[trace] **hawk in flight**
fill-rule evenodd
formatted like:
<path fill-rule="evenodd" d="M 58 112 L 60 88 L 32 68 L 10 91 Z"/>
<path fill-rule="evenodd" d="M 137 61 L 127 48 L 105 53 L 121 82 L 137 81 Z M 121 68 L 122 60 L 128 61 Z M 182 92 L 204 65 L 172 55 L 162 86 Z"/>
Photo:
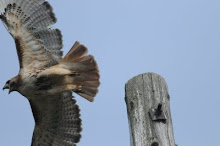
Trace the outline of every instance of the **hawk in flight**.
<path fill-rule="evenodd" d="M 0 17 L 5 27 L 14 39 L 15 41 L 20 67 L 19 74 L 7 81 L 3 89 L 9 89 L 9 93 L 13 91 L 17 91 L 28 99 L 30 103 L 35 121 L 35 126 L 32 139 L 32 146 L 76 146 L 76 144 L 80 139 L 81 125 L 80 112 L 75 100 L 72 95 L 72 91 L 90 101 L 93 101 L 98 91 L 97 89 L 100 83 L 98 67 L 93 56 L 87 54 L 87 48 L 78 42 L 77 41 L 63 59 L 62 56 L 62 36 L 60 30 L 51 28 L 57 21 L 50 4 L 44 0 L 0 0 Z"/>

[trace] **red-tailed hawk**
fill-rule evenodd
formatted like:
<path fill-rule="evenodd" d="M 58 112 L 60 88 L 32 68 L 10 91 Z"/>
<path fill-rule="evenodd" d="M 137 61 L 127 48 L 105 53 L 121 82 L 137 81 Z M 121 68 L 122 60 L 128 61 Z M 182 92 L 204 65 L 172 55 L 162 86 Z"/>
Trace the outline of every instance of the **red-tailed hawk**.
<path fill-rule="evenodd" d="M 32 146 L 74 146 L 80 140 L 81 123 L 79 108 L 76 104 L 76 100 L 72 96 L 72 91 L 85 98 L 90 101 L 94 101 L 94 97 L 97 93 L 97 89 L 99 85 L 99 73 L 98 68 L 93 56 L 87 54 L 87 48 L 78 42 L 76 42 L 66 56 L 62 58 L 62 36 L 60 30 L 50 27 L 57 21 L 49 3 L 44 0 L 0 0 L 0 18 L 8 31 L 11 34 L 15 41 L 20 66 L 20 70 L 18 75 L 7 81 L 3 89 L 9 89 L 9 93 L 13 91 L 17 91 L 28 99 L 30 103 L 35 121 L 35 127 L 32 140 Z"/>

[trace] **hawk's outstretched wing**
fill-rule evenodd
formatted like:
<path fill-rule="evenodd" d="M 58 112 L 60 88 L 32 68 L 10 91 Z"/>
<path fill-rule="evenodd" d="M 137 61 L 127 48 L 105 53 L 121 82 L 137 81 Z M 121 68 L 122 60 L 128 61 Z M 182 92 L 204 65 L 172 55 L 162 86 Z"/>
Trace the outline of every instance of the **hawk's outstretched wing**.
<path fill-rule="evenodd" d="M 15 41 L 19 60 L 20 68 L 27 68 L 29 67 L 37 69 L 42 69 L 56 64 L 61 59 L 62 55 L 62 51 L 60 50 L 62 47 L 62 37 L 61 32 L 57 29 L 52 29 L 51 26 L 56 22 L 56 18 L 49 3 L 44 0 L 1 0 L 0 5 L 1 18 L 7 30 L 11 34 Z"/>
<path fill-rule="evenodd" d="M 69 91 L 62 93 L 58 95 L 50 96 L 42 96 L 37 99 L 30 100 L 31 107 L 32 109 L 36 124 L 35 127 L 32 140 L 32 146 L 75 146 L 75 144 L 79 141 L 81 137 L 80 133 L 82 129 L 81 126 L 81 121 L 79 111 L 79 107 L 75 104 L 76 100 L 72 98 L 72 93 Z"/>
<path fill-rule="evenodd" d="M 52 29 L 50 26 L 56 22 L 55 16 L 49 3 L 44 0 L 0 0 L 0 6 L 1 18 L 6 28 L 15 40 L 20 65 L 20 69 L 30 69 L 30 71 L 35 70 L 41 70 L 57 64 L 62 59 L 62 37 L 61 32 L 57 29 Z M 80 134 L 81 128 L 81 121 L 78 107 L 75 103 L 75 101 L 72 97 L 71 91 L 65 91 L 51 95 L 41 95 L 37 98 L 30 98 L 30 102 L 36 124 L 33 135 L 32 146 L 74 146 L 79 140 L 81 136 Z"/>

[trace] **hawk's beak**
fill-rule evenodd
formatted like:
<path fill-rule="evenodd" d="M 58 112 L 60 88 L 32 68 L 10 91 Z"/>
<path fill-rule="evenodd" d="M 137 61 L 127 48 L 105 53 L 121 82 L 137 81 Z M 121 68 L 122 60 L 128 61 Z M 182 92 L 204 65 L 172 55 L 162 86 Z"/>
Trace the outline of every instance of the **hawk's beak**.
<path fill-rule="evenodd" d="M 14 88 L 14 86 L 10 86 L 9 89 L 8 95 L 9 94 L 14 91 L 16 91 Z"/>
<path fill-rule="evenodd" d="M 9 90 L 8 94 L 9 94 L 13 91 L 15 90 L 12 90 L 10 87 Z"/>
<path fill-rule="evenodd" d="M 8 89 L 9 89 L 8 95 L 9 94 L 14 91 L 16 91 L 12 88 L 14 87 L 10 87 L 9 84 L 5 84 L 5 87 L 4 85 L 3 90 Z"/>
<path fill-rule="evenodd" d="M 8 89 L 9 89 L 9 84 L 5 84 L 5 87 L 4 85 L 3 90 Z"/>

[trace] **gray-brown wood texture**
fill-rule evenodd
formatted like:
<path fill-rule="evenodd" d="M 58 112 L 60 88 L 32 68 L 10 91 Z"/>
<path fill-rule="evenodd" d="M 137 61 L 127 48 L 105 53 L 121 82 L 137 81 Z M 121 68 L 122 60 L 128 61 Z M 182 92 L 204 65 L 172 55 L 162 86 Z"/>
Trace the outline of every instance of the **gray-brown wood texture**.
<path fill-rule="evenodd" d="M 135 77 L 128 81 L 125 87 L 126 95 L 125 99 L 127 106 L 128 115 L 130 131 L 131 141 L 131 146 L 175 146 L 171 115 L 170 111 L 170 107 L 168 89 L 167 85 L 164 79 L 160 76 L 154 73 L 145 73 L 147 74 L 142 74 Z"/>

